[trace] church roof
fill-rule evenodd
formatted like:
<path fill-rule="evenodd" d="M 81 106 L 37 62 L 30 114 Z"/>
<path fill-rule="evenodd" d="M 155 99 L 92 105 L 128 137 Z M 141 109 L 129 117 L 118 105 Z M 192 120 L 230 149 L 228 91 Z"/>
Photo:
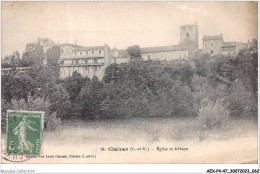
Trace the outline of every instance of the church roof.
<path fill-rule="evenodd" d="M 177 51 L 182 50 L 186 50 L 185 46 L 179 45 L 171 45 L 169 46 L 164 46 L 152 47 L 148 47 L 140 48 L 141 52 L 141 54 L 145 53 L 149 53 L 164 52 Z M 128 57 L 130 56 L 127 51 L 127 49 L 120 49 L 122 50 L 118 50 L 119 56 L 119 57 L 123 58 Z"/>
<path fill-rule="evenodd" d="M 223 35 L 221 34 L 219 35 L 207 36 L 203 36 L 202 40 L 223 40 Z"/>
<path fill-rule="evenodd" d="M 141 53 L 148 53 L 163 52 L 168 52 L 172 51 L 185 50 L 185 47 L 184 47 L 180 45 L 172 45 L 168 46 L 163 46 L 153 47 L 149 47 L 141 48 Z"/>
<path fill-rule="evenodd" d="M 97 50 L 104 50 L 105 48 L 105 46 L 96 46 L 88 47 L 78 46 L 72 51 L 82 51 Z"/>

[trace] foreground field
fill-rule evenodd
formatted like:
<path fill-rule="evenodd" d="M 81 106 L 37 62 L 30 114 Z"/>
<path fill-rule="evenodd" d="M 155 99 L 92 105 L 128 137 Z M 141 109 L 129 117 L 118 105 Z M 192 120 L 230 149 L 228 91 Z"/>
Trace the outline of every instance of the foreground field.
<path fill-rule="evenodd" d="M 233 120 L 228 123 L 225 127 L 220 130 L 210 131 L 201 131 L 201 126 L 197 120 L 189 118 L 185 119 L 163 118 L 133 118 L 126 119 L 91 121 L 64 121 L 62 126 L 54 132 L 44 132 L 43 139 L 43 154 L 44 158 L 35 158 L 24 162 L 29 163 L 236 163 L 257 162 L 257 121 Z M 5 139 L 2 139 L 3 148 L 5 144 Z M 78 157 L 83 155 L 90 157 L 87 158 Z M 127 147 L 128 151 L 121 151 Z M 105 151 L 100 150 L 105 148 Z"/>

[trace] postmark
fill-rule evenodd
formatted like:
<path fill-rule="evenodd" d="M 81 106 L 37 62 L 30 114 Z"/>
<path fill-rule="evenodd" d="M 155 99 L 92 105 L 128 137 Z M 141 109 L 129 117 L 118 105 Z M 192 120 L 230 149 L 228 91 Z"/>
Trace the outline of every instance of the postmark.
<path fill-rule="evenodd" d="M 42 140 L 43 122 L 44 112 L 38 111 L 26 111 L 8 110 L 7 113 L 7 132 L 6 153 L 9 155 L 41 155 L 42 147 Z"/>

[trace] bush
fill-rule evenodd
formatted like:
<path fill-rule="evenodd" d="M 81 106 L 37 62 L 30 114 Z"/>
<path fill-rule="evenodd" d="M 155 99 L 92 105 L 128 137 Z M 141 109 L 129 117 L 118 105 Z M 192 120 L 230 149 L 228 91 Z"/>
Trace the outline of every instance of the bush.
<path fill-rule="evenodd" d="M 217 99 L 215 103 L 213 102 L 207 97 L 208 98 L 204 98 L 201 102 L 201 107 L 199 110 L 198 118 L 201 125 L 202 129 L 207 130 L 218 129 L 222 127 L 224 123 L 226 123 L 229 117 L 230 113 L 230 112 L 225 106 L 223 103 L 223 99 Z"/>
<path fill-rule="evenodd" d="M 46 126 L 48 130 L 53 131 L 57 129 L 58 128 L 60 128 L 61 123 L 62 123 L 60 118 L 57 118 L 57 115 L 55 111 L 54 113 L 53 113 L 50 115 L 49 115 L 47 123 L 47 126 Z"/>
<path fill-rule="evenodd" d="M 71 103 L 69 99 L 69 94 L 64 87 L 60 84 L 55 84 L 51 89 L 48 94 L 47 98 L 50 103 L 50 107 L 49 108 L 51 113 L 56 112 L 58 118 L 64 119 L 68 115 L 70 110 L 71 110 Z"/>
<path fill-rule="evenodd" d="M 6 111 L 10 108 L 10 105 L 5 99 L 1 98 L 1 131 L 4 132 L 6 131 L 6 126 L 7 120 L 6 115 L 7 117 L 6 113 L 7 115 Z"/>
<path fill-rule="evenodd" d="M 30 96 L 29 95 L 27 103 L 24 99 L 18 100 L 14 99 L 12 100 L 10 105 L 10 109 L 15 110 L 20 110 L 37 111 L 41 111 L 45 112 L 44 119 L 44 125 L 46 126 L 46 130 L 48 130 L 52 131 L 59 127 L 61 124 L 61 123 L 60 119 L 57 119 L 55 111 L 54 113 L 51 113 L 50 110 L 50 104 L 48 100 L 44 100 L 44 98 L 34 98 Z"/>
<path fill-rule="evenodd" d="M 237 81 L 237 82 L 233 84 L 231 89 L 230 91 L 230 95 L 225 98 L 226 102 L 228 102 L 227 108 L 230 110 L 230 116 L 234 118 L 240 117 L 249 118 L 257 118 L 257 101 L 254 96 L 255 95 L 246 90 L 242 83 L 239 81 Z"/>

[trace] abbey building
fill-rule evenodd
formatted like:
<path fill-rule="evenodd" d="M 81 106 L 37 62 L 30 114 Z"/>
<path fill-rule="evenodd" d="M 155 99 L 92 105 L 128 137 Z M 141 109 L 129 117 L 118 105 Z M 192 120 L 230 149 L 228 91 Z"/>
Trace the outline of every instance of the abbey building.
<path fill-rule="evenodd" d="M 116 48 L 110 49 L 110 47 L 106 44 L 99 46 L 89 47 L 79 46 L 75 44 L 60 44 L 61 53 L 59 61 L 60 71 L 60 78 L 65 78 L 71 76 L 74 71 L 79 72 L 83 77 L 87 77 L 91 78 L 96 75 L 100 79 L 103 77 L 105 68 L 113 63 L 124 63 L 130 61 L 130 57 L 126 49 L 119 50 Z M 178 45 L 163 46 L 157 47 L 151 47 L 141 48 L 141 52 L 143 60 L 171 61 L 177 59 L 187 59 L 193 57 L 198 50 L 198 25 L 196 24 L 194 25 L 188 25 L 180 26 L 180 41 Z"/>
<path fill-rule="evenodd" d="M 163 46 L 155 47 L 142 47 L 141 49 L 142 59 L 145 61 L 149 60 L 164 61 L 170 61 L 180 59 L 187 59 L 192 58 L 198 53 L 205 53 L 214 56 L 219 54 L 235 56 L 242 48 L 248 47 L 248 43 L 228 42 L 224 42 L 223 36 L 222 34 L 214 36 L 206 36 L 204 35 L 202 39 L 203 43 L 203 49 L 201 50 L 199 49 L 198 36 L 198 24 L 198 23 L 180 26 L 180 41 L 178 45 Z M 127 51 L 127 49 L 123 49 L 119 50 L 116 48 L 111 48 L 106 44 L 98 46 L 93 46 L 87 47 L 74 44 L 60 44 L 61 54 L 59 59 L 60 73 L 60 78 L 65 78 L 73 75 L 74 70 L 79 73 L 84 77 L 93 78 L 91 77 L 96 76 L 100 79 L 103 77 L 104 73 L 106 67 L 113 63 L 125 63 L 130 61 L 130 56 Z"/>

